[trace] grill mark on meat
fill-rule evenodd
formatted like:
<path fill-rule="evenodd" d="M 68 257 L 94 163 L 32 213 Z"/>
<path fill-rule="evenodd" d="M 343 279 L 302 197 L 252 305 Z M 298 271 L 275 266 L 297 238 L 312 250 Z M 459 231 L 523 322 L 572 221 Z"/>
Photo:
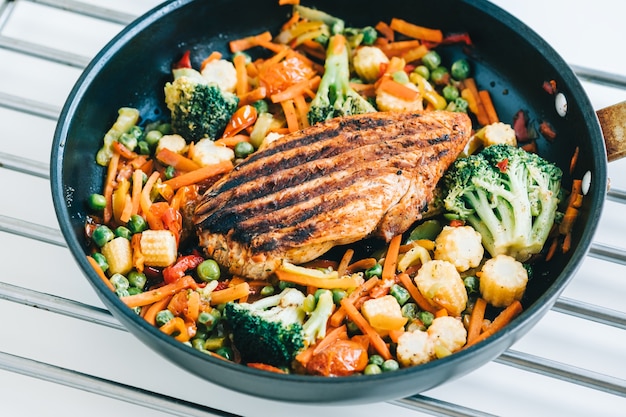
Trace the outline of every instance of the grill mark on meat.
<path fill-rule="evenodd" d="M 463 148 L 469 137 L 471 125 L 467 116 L 442 112 L 437 114 L 400 113 L 391 115 L 373 114 L 333 120 L 284 137 L 254 154 L 212 187 L 197 207 L 194 218 L 201 244 L 207 252 L 232 273 L 258 279 L 266 278 L 284 259 L 296 263 L 312 260 L 336 245 L 351 243 L 375 234 L 387 240 L 406 230 L 415 222 L 431 200 L 436 183 L 449 164 Z"/>

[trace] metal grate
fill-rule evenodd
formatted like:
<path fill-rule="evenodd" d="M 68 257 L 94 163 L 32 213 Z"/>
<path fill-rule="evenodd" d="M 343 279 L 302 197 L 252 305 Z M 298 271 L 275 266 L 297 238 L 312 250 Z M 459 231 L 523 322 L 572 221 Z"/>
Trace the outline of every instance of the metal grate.
<path fill-rule="evenodd" d="M 196 402 L 180 399 L 175 396 L 140 388 L 131 384 L 40 361 L 35 358 L 0 350 L 0 369 L 103 396 L 167 414 L 183 416 L 234 415 Z M 83 69 L 91 57 L 4 34 L 12 19 L 18 5 L 46 8 L 122 26 L 132 21 L 135 15 L 90 3 L 67 0 L 36 1 L 0 1 L 0 52 L 20 55 L 78 70 Z M 615 374 L 590 370 L 546 357 L 511 349 L 496 359 L 494 363 L 544 376 L 546 384 L 559 380 L 594 391 L 603 392 L 620 399 L 626 398 L 626 384 L 622 364 L 617 364 Z M 0 300 L 53 314 L 83 321 L 94 327 L 125 331 L 118 321 L 96 302 L 90 303 L 61 294 L 52 294 L 26 284 L 11 282 L 0 275 Z M 8 197 L 3 190 L 0 200 L 0 231 L 5 233 L 6 241 L 10 242 L 13 236 L 44 244 L 43 251 L 48 247 L 67 248 L 60 232 L 55 226 L 38 220 L 17 218 L 13 209 L 7 212 L 4 199 Z M 443 399 L 446 395 L 417 395 L 409 398 L 388 402 L 386 411 L 397 413 L 406 408 L 414 415 L 485 416 L 493 414 L 456 403 L 453 396 Z M 592 301 L 561 297 L 552 310 L 582 321 L 593 322 L 626 332 L 626 312 L 604 307 Z M 48 102 L 41 97 L 23 96 L 0 90 L 0 116 L 18 113 L 51 122 L 57 120 L 61 105 Z M 0 174 L 9 172 L 20 181 L 28 181 L 32 178 L 49 181 L 47 163 L 21 152 L 7 151 L 5 145 L 0 145 Z M 575 71 L 583 81 L 618 89 L 626 89 L 626 76 L 575 66 Z M 626 265 L 626 250 L 617 246 L 594 242 L 589 254 L 590 258 L 620 266 Z M 614 189 L 609 192 L 608 200 L 620 205 L 626 204 L 626 190 Z M 623 279 L 613 291 L 626 290 Z M 49 138 L 41 140 L 49 144 Z"/>

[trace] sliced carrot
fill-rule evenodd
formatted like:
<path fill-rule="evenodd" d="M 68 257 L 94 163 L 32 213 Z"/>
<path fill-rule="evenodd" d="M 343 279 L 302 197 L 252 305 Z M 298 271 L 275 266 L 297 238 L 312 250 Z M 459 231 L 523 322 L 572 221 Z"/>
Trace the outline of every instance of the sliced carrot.
<path fill-rule="evenodd" d="M 313 353 L 316 354 L 320 352 L 337 340 L 348 340 L 347 325 L 341 325 L 340 327 L 333 328 L 326 332 L 326 335 L 314 345 Z"/>
<path fill-rule="evenodd" d="M 148 178 L 146 182 L 143 187 L 140 198 L 140 206 L 143 213 L 146 214 L 148 213 L 151 205 L 152 205 L 152 201 L 150 195 L 155 184 L 160 177 L 160 173 L 158 171 L 154 171 Z"/>
<path fill-rule="evenodd" d="M 132 205 L 131 216 L 139 213 L 140 201 L 141 194 L 143 183 L 143 171 L 140 169 L 135 169 L 132 176 L 131 202 Z"/>
<path fill-rule="evenodd" d="M 376 25 L 375 28 L 384 38 L 391 42 L 395 41 L 395 35 L 393 30 L 387 23 L 383 21 L 379 21 Z"/>
<path fill-rule="evenodd" d="M 484 126 L 489 124 L 489 118 L 487 115 L 484 105 L 478 92 L 477 86 L 475 80 L 470 77 L 463 81 L 464 86 L 469 90 L 474 99 L 476 107 L 475 112 L 479 124 Z"/>
<path fill-rule="evenodd" d="M 574 223 L 579 214 L 579 210 L 577 208 L 570 205 L 566 209 L 561 222 L 559 225 L 559 231 L 563 236 L 571 232 Z"/>
<path fill-rule="evenodd" d="M 573 155 L 570 161 L 569 171 L 571 175 L 573 173 L 577 163 L 579 155 L 580 148 L 577 146 L 574 151 Z"/>
<path fill-rule="evenodd" d="M 407 290 L 410 294 L 413 299 L 418 305 L 421 309 L 432 313 L 436 314 L 439 309 L 435 307 L 423 296 L 419 290 L 411 281 L 411 279 L 408 274 L 404 273 L 398 274 L 398 278 L 402 284 Z"/>
<path fill-rule="evenodd" d="M 282 25 L 281 30 L 282 31 L 286 30 L 295 24 L 300 20 L 300 16 L 298 12 L 294 11 L 289 19 Z"/>
<path fill-rule="evenodd" d="M 550 261 L 552 259 L 556 252 L 556 250 L 558 246 L 558 238 L 556 237 L 554 238 L 553 238 L 551 243 L 546 254 L 545 259 L 546 261 Z"/>
<path fill-rule="evenodd" d="M 300 4 L 300 1 L 298 0 L 279 0 L 279 5 L 296 5 Z"/>
<path fill-rule="evenodd" d="M 364 271 L 373 267 L 377 264 L 377 260 L 374 258 L 365 258 L 354 262 L 354 263 L 350 264 L 346 269 L 346 273 L 353 273 L 357 271 Z"/>
<path fill-rule="evenodd" d="M 390 330 L 389 333 L 389 338 L 395 343 L 397 343 L 400 336 L 405 333 L 405 330 L 403 329 L 399 330 Z"/>
<path fill-rule="evenodd" d="M 283 52 L 283 51 L 287 52 L 291 49 L 285 45 L 281 45 L 271 42 L 271 40 L 261 39 L 257 41 L 257 45 L 264 48 L 269 50 L 277 54 Z"/>
<path fill-rule="evenodd" d="M 351 261 L 354 254 L 354 249 L 350 248 L 345 251 L 345 252 L 341 259 L 337 269 L 338 274 L 340 277 L 345 275 L 349 264 Z"/>
<path fill-rule="evenodd" d="M 121 157 L 122 157 L 129 160 L 136 158 L 138 154 L 130 150 L 125 146 L 121 143 L 115 140 L 112 144 L 112 148 L 115 153 L 119 153 Z"/>
<path fill-rule="evenodd" d="M 194 161 L 176 152 L 174 152 L 167 148 L 163 148 L 156 154 L 156 158 L 164 164 L 169 165 L 180 171 L 192 171 L 196 169 L 200 168 L 200 165 Z"/>
<path fill-rule="evenodd" d="M 114 286 L 108 278 L 105 273 L 97 262 L 93 257 L 87 255 L 87 259 L 90 264 L 94 269 L 97 274 L 102 280 L 106 285 L 107 287 L 113 291 L 115 291 L 115 287 Z"/>
<path fill-rule="evenodd" d="M 249 294 L 249 284 L 246 282 L 244 282 L 221 290 L 213 291 L 211 294 L 211 305 L 217 305 L 232 301 L 234 301 L 246 296 Z"/>
<path fill-rule="evenodd" d="M 195 323 L 197 321 L 200 311 L 200 294 L 196 291 L 192 291 L 188 293 L 187 305 L 187 309 L 185 313 L 185 317 L 191 321 Z"/>
<path fill-rule="evenodd" d="M 347 297 L 345 297 L 340 301 L 341 305 L 346 312 L 347 317 L 360 329 L 363 334 L 367 335 L 373 348 L 386 360 L 391 359 L 392 357 L 388 347 L 380 335 L 368 322 L 354 305 L 349 301 Z"/>
<path fill-rule="evenodd" d="M 150 305 L 144 307 L 147 307 L 143 316 L 144 320 L 145 320 L 152 325 L 156 325 L 156 316 L 158 312 L 164 310 L 167 306 L 171 300 L 172 296 L 168 296 Z"/>
<path fill-rule="evenodd" d="M 437 310 L 435 313 L 435 318 L 445 317 L 449 315 L 448 314 L 447 309 L 443 308 L 439 308 L 441 309 L 437 309 Z"/>
<path fill-rule="evenodd" d="M 481 101 L 485 109 L 486 114 L 490 124 L 499 122 L 499 118 L 496 111 L 492 101 L 490 93 L 486 90 L 480 90 L 478 93 L 481 99 Z"/>
<path fill-rule="evenodd" d="M 275 366 L 263 363 L 252 362 L 248 362 L 246 366 L 257 369 L 265 371 L 283 374 L 287 373 L 282 369 Z M 290 0 L 293 1 L 295 0 Z"/>
<path fill-rule="evenodd" d="M 107 170 L 107 174 L 105 179 L 104 192 L 104 196 L 106 201 L 106 205 L 103 212 L 103 218 L 105 223 L 109 223 L 113 215 L 112 206 L 112 201 L 113 191 L 115 187 L 116 183 L 117 170 L 119 164 L 120 154 L 114 152 L 109 162 Z"/>
<path fill-rule="evenodd" d="M 205 166 L 172 178 L 163 183 L 169 185 L 174 191 L 181 187 L 195 184 L 199 182 L 231 171 L 233 167 L 232 161 L 222 161 L 215 164 Z"/>
<path fill-rule="evenodd" d="M 267 95 L 267 90 L 265 86 L 261 86 L 254 89 L 239 97 L 239 106 L 243 106 L 245 105 L 252 104 L 259 100 L 265 99 Z"/>
<path fill-rule="evenodd" d="M 524 310 L 520 302 L 516 300 L 499 313 L 486 330 L 483 331 L 480 335 L 470 342 L 469 342 L 464 346 L 467 347 L 473 345 L 491 336 L 503 328 L 508 324 Z"/>
<path fill-rule="evenodd" d="M 224 146 L 231 148 L 234 148 L 238 143 L 243 142 L 249 142 L 251 138 L 247 135 L 242 134 L 238 134 L 230 137 L 224 137 L 219 139 L 215 141 L 215 145 Z"/>
<path fill-rule="evenodd" d="M 236 76 L 236 92 L 237 96 L 243 96 L 249 92 L 250 88 L 248 80 L 248 76 L 246 66 L 246 56 L 242 54 L 234 55 L 233 62 L 235 68 Z"/>
<path fill-rule="evenodd" d="M 384 77 L 378 87 L 378 89 L 396 97 L 402 100 L 408 101 L 412 101 L 416 100 L 419 96 L 419 91 L 410 88 L 396 81 L 389 77 Z"/>
<path fill-rule="evenodd" d="M 232 53 L 244 51 L 257 46 L 264 42 L 270 42 L 272 38 L 271 32 L 267 31 L 260 34 L 246 37 L 230 41 L 229 44 L 230 49 Z"/>
<path fill-rule="evenodd" d="M 400 234 L 393 237 L 390 242 L 388 246 L 387 252 L 384 260 L 382 273 L 381 277 L 383 281 L 389 281 L 395 279 L 398 257 L 399 251 L 400 245 L 401 247 L 402 235 Z"/>
<path fill-rule="evenodd" d="M 294 132 L 300 130 L 300 125 L 298 115 L 296 111 L 294 101 L 292 100 L 287 100 L 280 102 L 280 103 L 286 118 L 288 128 L 290 132 Z"/>
<path fill-rule="evenodd" d="M 208 64 L 211 62 L 216 61 L 222 58 L 222 54 L 221 53 L 217 51 L 213 51 L 210 55 L 201 62 L 200 68 L 201 72 L 206 66 Z"/>
<path fill-rule="evenodd" d="M 305 286 L 312 286 L 317 288 L 330 289 L 342 288 L 346 289 L 359 287 L 363 283 L 363 279 L 360 277 L 355 275 L 338 278 L 324 278 L 314 277 L 282 270 L 279 269 L 275 272 L 279 280 Z"/>
<path fill-rule="evenodd" d="M 571 231 L 570 231 L 565 234 L 561 247 L 562 254 L 563 253 L 567 253 L 570 249 L 571 247 L 572 235 Z"/>
<path fill-rule="evenodd" d="M 401 57 L 408 63 L 414 62 L 419 60 L 423 58 L 430 50 L 427 46 L 422 44 L 414 48 L 408 50 L 402 53 Z"/>
<path fill-rule="evenodd" d="M 167 284 L 158 288 L 133 295 L 123 297 L 119 298 L 129 307 L 139 307 L 151 304 L 172 295 L 181 290 L 189 288 L 195 288 L 197 285 L 191 276 L 187 275 L 170 284 Z"/>
<path fill-rule="evenodd" d="M 298 95 L 293 98 L 296 111 L 299 121 L 300 125 L 303 129 L 310 126 L 308 119 L 309 106 L 305 99 L 304 95 Z"/>
<path fill-rule="evenodd" d="M 390 28 L 395 31 L 411 38 L 423 40 L 436 43 L 442 42 L 443 38 L 443 34 L 441 30 L 437 29 L 433 29 L 413 24 L 398 18 L 393 18 L 390 23 Z"/>
<path fill-rule="evenodd" d="M 273 103 L 278 103 L 290 99 L 294 99 L 298 96 L 303 95 L 308 89 L 312 90 L 317 89 L 321 80 L 321 76 L 315 76 L 315 77 L 298 82 L 279 92 L 274 94 L 270 97 Z"/>
<path fill-rule="evenodd" d="M 486 309 L 487 304 L 484 298 L 479 297 L 476 301 L 472 310 L 469 321 L 467 336 L 467 343 L 473 342 L 474 339 L 478 337 L 481 331 Z"/>
<path fill-rule="evenodd" d="M 357 299 L 366 294 L 380 283 L 380 278 L 373 277 L 366 281 L 353 291 L 347 297 L 351 303 L 355 303 Z M 346 316 L 345 310 L 340 306 L 331 316 L 329 320 L 329 324 L 334 327 L 340 326 Z"/>
<path fill-rule="evenodd" d="M 126 194 L 124 197 L 124 203 L 120 216 L 120 220 L 122 223 L 126 223 L 129 221 L 132 214 L 133 208 L 133 203 L 132 198 L 130 194 Z"/>

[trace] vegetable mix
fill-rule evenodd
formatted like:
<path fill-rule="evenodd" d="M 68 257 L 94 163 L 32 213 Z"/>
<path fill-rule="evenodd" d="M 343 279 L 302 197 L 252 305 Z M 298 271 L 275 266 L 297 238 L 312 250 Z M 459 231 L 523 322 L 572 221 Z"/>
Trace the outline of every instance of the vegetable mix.
<path fill-rule="evenodd" d="M 468 58 L 446 62 L 439 51 L 453 44 L 473 47 L 469 34 L 449 34 L 397 18 L 362 28 L 349 27 L 343 19 L 315 9 L 294 4 L 289 18 L 276 33 L 266 32 L 229 42 L 231 56 L 212 51 L 194 68 L 189 52 L 173 59 L 171 80 L 163 86 L 170 118 L 155 121 L 143 120 L 137 109 L 122 107 L 94 159 L 106 169 L 102 192 L 89 196 L 85 230 L 92 251 L 87 258 L 109 288 L 130 308 L 161 331 L 203 353 L 272 372 L 338 376 L 389 372 L 442 358 L 481 341 L 503 328 L 521 312 L 524 292 L 532 274 L 532 263 L 569 249 L 572 227 L 583 199 L 578 179 L 567 194 L 561 187 L 562 170 L 535 154 L 535 139 L 518 119 L 513 126 L 500 121 L 489 92 L 476 84 Z M 331 118 L 381 111 L 449 111 L 469 113 L 476 130 L 464 152 L 444 176 L 424 220 L 386 244 L 371 240 L 333 250 L 321 258 L 304 265 L 283 264 L 268 281 L 253 281 L 225 273 L 216 262 L 203 254 L 190 221 L 197 199 L 220 177 L 234 169 L 239 162 L 280 136 Z"/>

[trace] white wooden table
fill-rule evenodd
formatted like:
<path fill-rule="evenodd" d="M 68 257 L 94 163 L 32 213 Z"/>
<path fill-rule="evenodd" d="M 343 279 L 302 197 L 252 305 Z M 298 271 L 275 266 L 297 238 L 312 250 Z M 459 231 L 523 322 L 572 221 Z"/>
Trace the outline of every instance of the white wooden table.
<path fill-rule="evenodd" d="M 57 115 L 81 70 L 102 46 L 132 19 L 157 4 L 158 0 L 75 0 L 0 1 L 0 416 L 198 416 L 221 415 L 317 417 L 322 414 L 348 417 L 449 415 L 458 416 L 626 416 L 626 222 L 625 211 L 626 160 L 609 164 L 612 188 L 591 253 L 553 310 L 532 331 L 498 359 L 460 379 L 406 400 L 361 406 L 335 407 L 277 403 L 243 395 L 204 381 L 163 360 L 123 329 L 107 312 L 75 264 L 60 235 L 52 205 L 48 180 L 49 152 Z M 519 17 L 546 39 L 577 71 L 596 109 L 626 100 L 625 4 L 617 0 L 561 0 L 539 1 L 495 0 L 497 4 Z M 600 78 L 588 82 L 594 71 L 602 71 Z"/>

